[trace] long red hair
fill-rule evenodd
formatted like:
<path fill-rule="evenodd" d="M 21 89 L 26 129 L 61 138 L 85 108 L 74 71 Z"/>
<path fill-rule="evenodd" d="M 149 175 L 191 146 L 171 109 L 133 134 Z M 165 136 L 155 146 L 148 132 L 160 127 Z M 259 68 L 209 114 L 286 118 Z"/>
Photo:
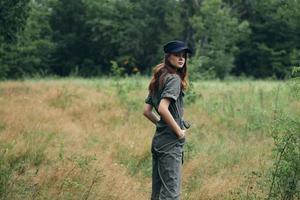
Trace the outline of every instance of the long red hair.
<path fill-rule="evenodd" d="M 181 89 L 183 90 L 187 89 L 188 85 L 189 85 L 187 80 L 188 76 L 187 69 L 187 54 L 185 54 L 185 62 L 183 67 L 176 70 L 172 67 L 171 68 L 171 64 L 168 59 L 168 58 L 170 55 L 171 54 L 166 54 L 164 58 L 163 62 L 155 66 L 155 67 L 153 70 L 153 76 L 151 80 L 148 88 L 152 96 L 155 95 L 158 90 L 163 86 L 164 82 L 164 77 L 169 73 L 176 73 L 180 76 L 181 80 Z"/>

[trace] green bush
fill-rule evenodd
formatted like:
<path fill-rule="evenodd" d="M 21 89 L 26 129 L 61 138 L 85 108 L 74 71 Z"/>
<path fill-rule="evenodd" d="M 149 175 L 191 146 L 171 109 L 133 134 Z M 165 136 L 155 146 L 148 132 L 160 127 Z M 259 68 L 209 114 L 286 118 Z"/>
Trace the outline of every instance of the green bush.
<path fill-rule="evenodd" d="M 271 182 L 268 199 L 283 199 L 285 200 L 300 199 L 300 116 L 293 117 L 286 113 L 279 110 L 275 110 L 276 114 L 272 128 L 272 132 L 275 145 L 274 151 L 276 154 L 276 158 L 273 167 L 271 171 Z M 290 95 L 298 101 L 300 100 L 300 82 L 297 78 L 292 80 L 290 86 Z"/>

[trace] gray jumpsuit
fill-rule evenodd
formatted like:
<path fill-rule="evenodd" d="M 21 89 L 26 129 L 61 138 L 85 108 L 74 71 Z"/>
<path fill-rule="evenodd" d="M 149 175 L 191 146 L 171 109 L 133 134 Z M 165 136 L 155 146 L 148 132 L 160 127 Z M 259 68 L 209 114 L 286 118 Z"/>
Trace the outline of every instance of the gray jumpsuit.
<path fill-rule="evenodd" d="M 175 133 L 162 118 L 161 118 L 156 125 L 156 131 L 152 141 L 151 147 L 153 168 L 152 175 L 152 191 L 151 200 L 179 200 L 181 187 L 181 166 L 183 162 L 183 147 L 186 139 L 178 139 Z M 164 86 L 160 89 L 155 97 L 149 96 L 145 99 L 145 103 L 152 105 L 157 111 L 159 103 L 162 98 L 168 98 L 172 100 L 169 106 L 169 111 L 179 126 L 184 130 L 183 121 L 183 99 L 184 93 L 181 89 L 181 80 L 179 76 L 180 75 L 168 73 L 165 77 Z"/>

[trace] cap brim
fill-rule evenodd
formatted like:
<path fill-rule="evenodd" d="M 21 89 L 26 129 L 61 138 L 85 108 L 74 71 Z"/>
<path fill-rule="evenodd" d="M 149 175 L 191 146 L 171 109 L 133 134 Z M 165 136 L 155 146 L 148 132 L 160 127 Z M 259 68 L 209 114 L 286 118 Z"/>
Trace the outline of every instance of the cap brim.
<path fill-rule="evenodd" d="M 171 51 L 169 52 L 171 53 L 177 53 L 182 51 L 186 51 L 186 52 L 191 54 L 193 52 L 187 47 L 181 47 L 174 49 Z"/>

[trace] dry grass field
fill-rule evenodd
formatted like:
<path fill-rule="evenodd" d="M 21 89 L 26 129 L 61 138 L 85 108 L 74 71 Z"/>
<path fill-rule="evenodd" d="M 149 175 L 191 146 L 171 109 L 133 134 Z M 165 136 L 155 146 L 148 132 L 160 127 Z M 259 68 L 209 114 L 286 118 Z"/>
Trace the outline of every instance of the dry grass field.
<path fill-rule="evenodd" d="M 150 146 L 155 127 L 142 114 L 149 78 L 141 77 L 119 79 L 53 79 L 0 82 L 0 199 L 52 199 L 144 200 L 149 199 L 151 188 L 151 159 Z M 289 99 L 288 90 L 284 82 L 258 81 L 205 81 L 193 83 L 193 88 L 186 95 L 185 117 L 192 125 L 187 134 L 187 141 L 185 145 L 185 162 L 183 166 L 182 200 L 231 199 L 263 199 L 266 195 L 268 169 L 272 166 L 272 154 L 273 142 L 270 131 L 275 107 L 279 107 L 294 115 L 300 115 L 300 102 Z"/>

